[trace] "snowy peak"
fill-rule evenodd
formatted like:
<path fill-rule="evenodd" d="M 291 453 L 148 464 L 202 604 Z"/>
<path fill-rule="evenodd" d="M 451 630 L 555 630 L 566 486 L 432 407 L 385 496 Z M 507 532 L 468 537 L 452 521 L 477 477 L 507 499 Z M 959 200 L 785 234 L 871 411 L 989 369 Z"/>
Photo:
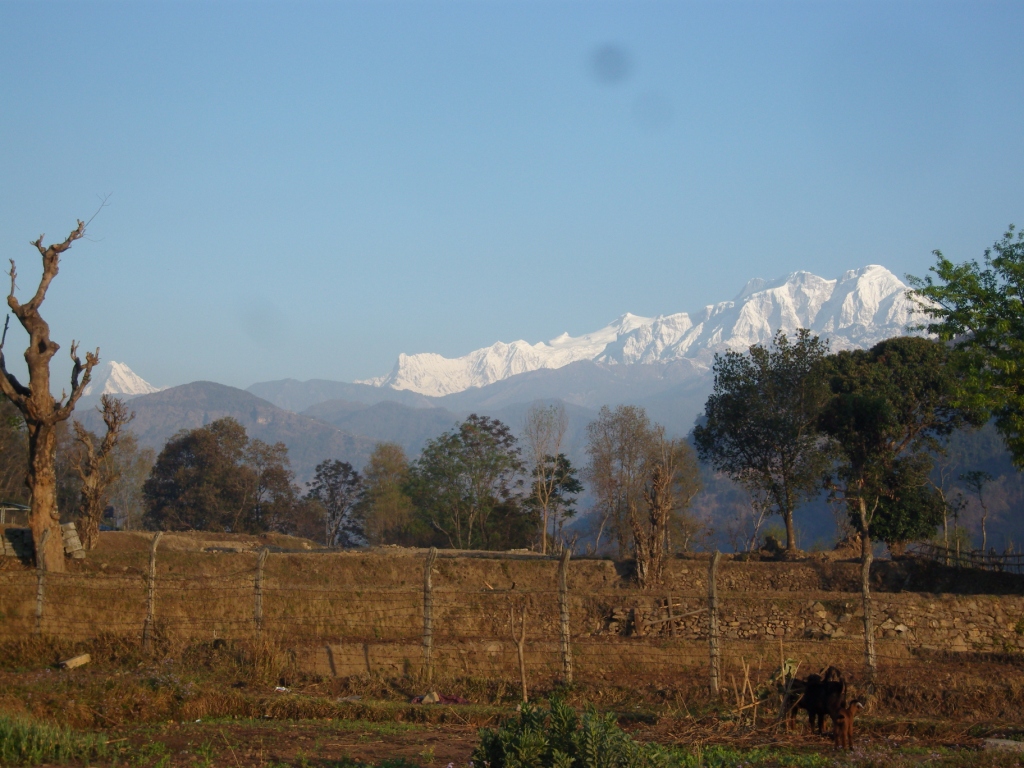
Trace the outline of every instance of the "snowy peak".
<path fill-rule="evenodd" d="M 709 305 L 698 311 L 648 318 L 625 314 L 598 331 L 573 338 L 567 332 L 545 343 L 501 342 L 454 359 L 431 353 L 400 356 L 390 375 L 359 383 L 411 391 L 430 396 L 441 396 L 488 385 L 517 374 L 545 368 L 559 368 L 582 359 L 612 364 L 645 364 L 690 358 L 700 366 L 710 365 L 714 353 L 725 349 L 744 350 L 753 344 L 768 343 L 780 329 L 790 335 L 802 327 L 829 339 L 833 350 L 868 347 L 884 339 L 905 333 L 910 324 L 922 321 L 916 305 L 907 296 L 907 286 L 883 266 L 871 265 L 847 272 L 837 279 L 826 279 L 803 271 L 770 281 L 757 278 L 748 282 L 734 300 Z"/>
<path fill-rule="evenodd" d="M 155 393 L 163 389 L 150 384 L 133 372 L 126 364 L 113 361 L 109 361 L 102 364 L 94 371 L 90 382 L 83 392 L 84 396 L 100 396 L 106 394 L 134 396 Z"/>

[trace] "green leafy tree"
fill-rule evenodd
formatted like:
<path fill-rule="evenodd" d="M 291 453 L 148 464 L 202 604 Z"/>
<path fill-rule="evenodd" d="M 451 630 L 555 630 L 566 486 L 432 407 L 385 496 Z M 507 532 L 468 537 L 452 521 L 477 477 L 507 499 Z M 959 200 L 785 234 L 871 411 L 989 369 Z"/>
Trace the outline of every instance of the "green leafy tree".
<path fill-rule="evenodd" d="M 372 544 L 394 543 L 415 543 L 410 527 L 413 521 L 414 506 L 411 498 L 406 492 L 409 476 L 409 464 L 403 449 L 399 444 L 384 442 L 376 445 L 364 469 L 364 493 L 360 503 L 361 515 L 365 521 L 365 532 L 368 542 Z"/>
<path fill-rule="evenodd" d="M 143 490 L 147 503 L 146 523 L 148 527 L 166 530 L 203 530 L 240 531 L 251 502 L 249 476 L 243 463 L 248 440 L 244 427 L 233 418 L 227 417 L 215 421 L 201 428 L 181 431 L 171 438 L 161 451 Z"/>
<path fill-rule="evenodd" d="M 841 352 L 828 357 L 829 383 L 833 396 L 821 414 L 820 425 L 842 451 L 828 481 L 834 499 L 846 504 L 851 520 L 862 536 L 861 584 L 864 603 L 864 631 L 867 642 L 867 665 L 874 671 L 875 663 L 870 591 L 870 569 L 873 558 L 872 535 L 878 530 L 888 529 L 890 537 L 903 536 L 913 519 L 927 519 L 929 513 L 921 514 L 928 501 L 922 497 L 931 465 L 929 455 L 941 451 L 948 435 L 972 419 L 972 414 L 957 408 L 958 381 L 949 362 L 949 351 L 943 344 L 922 338 L 902 337 L 885 340 L 868 350 Z"/>
<path fill-rule="evenodd" d="M 142 490 L 146 505 L 145 523 L 148 527 L 167 530 L 205 530 L 256 533 L 271 530 L 290 532 L 295 495 L 286 447 L 281 443 L 270 445 L 248 438 L 244 427 L 232 417 L 225 417 L 198 429 L 182 430 L 170 439 L 160 453 Z"/>
<path fill-rule="evenodd" d="M 476 547 L 494 549 L 523 546 L 529 543 L 536 528 L 535 516 L 523 507 L 520 494 L 522 466 L 516 439 L 507 426 L 498 420 L 473 414 L 453 430 L 427 443 L 418 459 L 411 468 L 409 486 L 418 513 L 425 524 L 438 535 L 440 542 L 454 548 L 469 549 Z"/>
<path fill-rule="evenodd" d="M 293 526 L 293 518 L 298 500 L 287 449 L 284 443 L 268 444 L 255 438 L 249 440 L 244 453 L 244 464 L 250 475 L 251 493 L 251 510 L 248 514 L 247 528 L 258 531 L 270 530 L 290 533 Z"/>
<path fill-rule="evenodd" d="M 822 475 L 830 462 L 827 445 L 818 431 L 817 420 L 830 395 L 822 370 L 822 362 L 828 353 L 827 343 L 801 328 L 793 342 L 780 330 L 770 346 L 753 345 L 746 354 L 732 351 L 714 357 L 714 389 L 705 406 L 704 423 L 694 429 L 694 438 L 700 457 L 770 503 L 773 511 L 782 516 L 786 529 L 788 551 L 797 549 L 792 515 L 797 505 L 819 494 Z"/>
<path fill-rule="evenodd" d="M 934 252 L 936 264 L 929 269 L 934 274 L 923 278 L 907 276 L 923 309 L 933 319 L 925 328 L 944 342 L 952 342 L 956 351 L 953 360 L 961 373 L 960 400 L 965 406 L 984 409 L 992 414 L 1017 467 L 1024 468 L 1024 367 L 1020 363 L 1024 355 L 1024 231 L 1016 233 L 1012 224 L 1002 239 L 986 250 L 981 265 L 975 259 L 956 265 L 939 251 Z"/>
<path fill-rule="evenodd" d="M 576 503 L 578 495 L 582 493 L 584 489 L 570 460 L 563 452 L 556 456 L 548 455 L 534 465 L 532 478 L 531 491 L 524 503 L 527 507 L 536 511 L 541 521 L 542 533 L 541 553 L 546 553 L 548 539 L 560 547 L 566 545 L 561 533 L 565 522 L 576 514 Z M 542 532 L 546 526 L 548 531 Z"/>
<path fill-rule="evenodd" d="M 318 501 L 324 510 L 324 538 L 326 546 L 338 546 L 348 548 L 363 545 L 365 541 L 364 521 L 359 512 L 359 503 L 363 493 L 363 479 L 350 463 L 335 459 L 322 462 L 316 466 L 314 479 L 308 485 L 306 499 Z"/>

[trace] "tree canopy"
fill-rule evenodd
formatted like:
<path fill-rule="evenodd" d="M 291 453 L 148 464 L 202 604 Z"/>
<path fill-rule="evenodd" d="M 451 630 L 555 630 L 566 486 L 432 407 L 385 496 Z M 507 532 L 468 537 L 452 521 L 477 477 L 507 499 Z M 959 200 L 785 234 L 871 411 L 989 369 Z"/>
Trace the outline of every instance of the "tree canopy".
<path fill-rule="evenodd" d="M 895 542 L 922 535 L 941 521 L 940 499 L 926 486 L 934 452 L 941 451 L 945 440 L 958 427 L 979 422 L 977 413 L 958 408 L 958 380 L 949 362 L 950 351 L 941 343 L 919 337 L 897 337 L 881 342 L 870 349 L 839 352 L 828 359 L 828 380 L 833 396 L 821 415 L 820 425 L 841 450 L 830 483 L 834 496 L 848 504 L 852 521 L 866 539 L 875 531 Z"/>
<path fill-rule="evenodd" d="M 459 549 L 498 549 L 527 546 L 531 543 L 537 527 L 536 517 L 523 506 L 520 490 L 522 485 L 522 464 L 516 439 L 507 426 L 498 420 L 473 414 L 454 429 L 427 443 L 419 459 L 412 465 L 409 478 L 409 489 L 422 521 L 433 531 L 441 544 Z"/>
<path fill-rule="evenodd" d="M 248 437 L 244 427 L 233 418 L 225 417 L 198 429 L 181 431 L 171 438 L 160 453 L 143 488 L 147 509 L 145 521 L 149 527 L 174 530 L 196 529 L 254 533 L 287 526 L 280 518 L 293 502 L 295 492 L 284 444 L 269 445 Z"/>
<path fill-rule="evenodd" d="M 967 407 L 984 409 L 992 414 L 1017 467 L 1024 468 L 1024 361 L 1024 231 L 1019 232 L 1011 225 L 1002 239 L 986 250 L 981 264 L 976 260 L 956 264 L 935 250 L 936 264 L 929 269 L 934 274 L 923 278 L 908 276 L 923 310 L 933 318 L 926 328 L 944 342 L 951 342 L 956 350 L 953 361 L 961 373 L 960 401 Z"/>
<path fill-rule="evenodd" d="M 823 375 L 823 363 L 829 345 L 805 329 L 799 329 L 793 342 L 780 330 L 770 346 L 752 345 L 747 353 L 731 351 L 714 357 L 714 389 L 705 406 L 704 423 L 694 429 L 694 438 L 700 457 L 752 491 L 762 494 L 784 520 L 789 551 L 797 548 L 792 515 L 798 504 L 820 493 L 821 478 L 830 461 L 826 444 L 818 430 L 817 419 L 830 394 Z"/>

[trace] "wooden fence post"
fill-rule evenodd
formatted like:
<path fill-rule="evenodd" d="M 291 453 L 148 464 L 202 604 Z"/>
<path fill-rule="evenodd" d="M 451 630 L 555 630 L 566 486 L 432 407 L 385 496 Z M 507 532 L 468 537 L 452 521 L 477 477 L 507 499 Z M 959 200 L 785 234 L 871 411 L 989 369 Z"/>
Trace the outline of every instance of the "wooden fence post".
<path fill-rule="evenodd" d="M 716 580 L 717 574 L 717 569 L 720 557 L 720 552 L 716 550 L 711 559 L 709 569 L 708 583 L 709 641 L 710 683 L 711 695 L 718 697 L 720 688 L 720 666 L 719 623 Z"/>
<path fill-rule="evenodd" d="M 516 646 L 520 673 L 522 700 L 523 704 L 528 701 L 527 679 L 524 650 L 526 635 L 527 611 L 527 606 L 525 602 L 522 607 L 521 616 L 521 632 L 519 637 L 516 636 L 515 627 L 515 606 L 510 606 L 510 632 L 513 640 Z"/>
<path fill-rule="evenodd" d="M 42 567 L 42 557 L 36 557 L 37 570 L 37 585 L 35 615 L 36 622 L 35 629 L 35 635 L 41 635 L 42 621 L 44 601 L 45 579 L 45 571 Z M 45 529 L 42 534 L 40 542 L 39 550 L 42 551 L 46 543 L 50 533 L 49 529 Z"/>
<path fill-rule="evenodd" d="M 558 577 L 560 620 L 560 638 L 564 680 L 566 684 L 571 685 L 573 681 L 573 664 L 570 641 L 570 633 L 568 599 L 567 575 L 568 565 L 571 555 L 571 551 L 567 546 L 563 551 L 559 566 Z"/>
<path fill-rule="evenodd" d="M 672 603 L 673 599 L 670 593 L 667 597 L 667 616 L 669 627 L 669 633 L 672 638 L 676 637 L 676 629 L 673 614 L 673 607 Z"/>
<path fill-rule="evenodd" d="M 153 633 L 155 602 L 156 554 L 158 543 L 163 533 L 158 531 L 155 535 L 151 543 L 148 580 L 147 613 L 144 625 L 142 642 L 145 649 L 149 649 Z"/>
<path fill-rule="evenodd" d="M 254 608 L 254 621 L 257 635 L 257 639 L 261 639 L 263 626 L 263 587 L 264 567 L 269 551 L 267 548 L 263 548 L 259 555 L 257 563 L 257 569 L 255 581 Z"/>
<path fill-rule="evenodd" d="M 432 682 L 432 582 L 431 577 L 433 565 L 437 555 L 437 547 L 431 547 L 427 556 L 424 571 L 423 627 L 424 661 L 426 679 L 428 683 Z"/>

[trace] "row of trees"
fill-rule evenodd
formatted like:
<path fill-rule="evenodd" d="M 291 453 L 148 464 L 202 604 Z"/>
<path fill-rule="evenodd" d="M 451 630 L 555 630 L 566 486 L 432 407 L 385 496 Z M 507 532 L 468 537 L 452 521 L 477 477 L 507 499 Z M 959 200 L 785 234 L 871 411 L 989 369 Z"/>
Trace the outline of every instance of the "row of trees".
<path fill-rule="evenodd" d="M 886 340 L 869 349 L 830 353 L 826 342 L 801 329 L 793 340 L 780 333 L 769 346 L 753 345 L 747 353 L 728 352 L 716 357 L 714 391 L 706 405 L 703 421 L 693 433 L 701 457 L 748 489 L 757 508 L 783 517 L 789 549 L 794 549 L 793 510 L 826 488 L 832 500 L 846 505 L 852 525 L 866 539 L 878 536 L 898 551 L 906 541 L 931 536 L 941 523 L 948 539 L 947 518 L 964 507 L 963 497 L 949 497 L 943 457 L 949 437 L 962 427 L 974 428 L 993 420 L 1018 468 L 1024 467 L 1024 371 L 1018 362 L 1024 350 L 1024 235 L 1011 229 L 986 253 L 983 262 L 953 263 L 937 251 L 932 277 L 911 279 L 913 295 L 932 320 L 923 327 L 933 338 L 903 337 Z M 993 478 L 982 470 L 961 473 L 959 481 L 977 497 L 985 513 L 984 487 Z M 982 542 L 987 541 L 982 515 Z"/>
<path fill-rule="evenodd" d="M 792 514 L 798 505 L 828 489 L 831 500 L 846 505 L 853 526 L 867 542 L 873 534 L 897 549 L 906 541 L 930 536 L 944 519 L 947 509 L 941 490 L 931 480 L 935 460 L 956 428 L 983 424 L 984 412 L 961 401 L 962 377 L 946 344 L 926 338 L 897 336 L 868 349 L 829 353 L 826 344 L 803 329 L 793 342 L 780 333 L 769 347 L 754 346 L 747 355 L 730 352 L 715 359 L 715 389 L 706 406 L 704 421 L 693 434 L 701 457 L 745 486 L 766 508 L 784 518 L 788 550 L 796 549 Z"/>
<path fill-rule="evenodd" d="M 536 405 L 529 411 L 523 431 L 525 450 L 508 426 L 495 419 L 475 415 L 426 444 L 420 456 L 410 463 L 400 445 L 379 443 L 361 472 L 338 459 L 321 462 L 303 494 L 295 483 L 284 444 L 270 445 L 247 437 L 244 428 L 230 417 L 175 435 L 164 447 L 143 487 L 147 526 L 165 529 L 213 529 L 245 532 L 276 531 L 316 538 L 331 546 L 386 544 L 493 549 L 532 547 L 544 552 L 567 545 L 565 523 L 574 516 L 583 485 L 576 468 L 561 449 L 566 430 L 565 411 L 559 406 Z M 652 423 L 641 408 L 622 406 L 613 410 L 605 408 L 588 430 L 589 465 L 583 473 L 590 481 L 599 515 L 596 548 L 607 531 L 621 556 L 636 555 L 640 580 L 657 582 L 666 553 L 689 546 L 694 529 L 685 512 L 700 486 L 696 457 L 686 442 L 666 439 L 663 428 Z"/>

